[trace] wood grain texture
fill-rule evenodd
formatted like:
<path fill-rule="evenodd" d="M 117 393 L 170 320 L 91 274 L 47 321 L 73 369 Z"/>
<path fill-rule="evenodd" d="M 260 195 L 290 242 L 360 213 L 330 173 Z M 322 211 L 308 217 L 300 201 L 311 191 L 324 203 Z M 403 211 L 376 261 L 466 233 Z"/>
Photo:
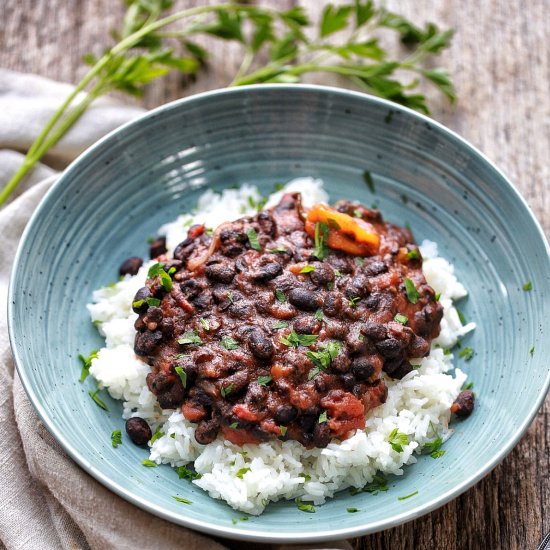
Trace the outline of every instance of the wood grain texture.
<path fill-rule="evenodd" d="M 419 23 L 429 20 L 457 29 L 452 47 L 442 55 L 441 64 L 452 71 L 459 102 L 453 108 L 436 96 L 432 105 L 434 117 L 469 140 L 497 164 L 523 194 L 548 234 L 550 230 L 549 164 L 550 150 L 550 102 L 548 98 L 550 78 L 550 30 L 548 1 L 479 0 L 391 0 L 388 5 Z M 550 528 L 550 400 L 548 398 L 524 438 L 501 464 L 473 488 L 439 510 L 400 527 L 352 541 L 356 549 L 366 550 L 480 549 L 524 550 L 535 549 Z M 0 66 L 75 83 L 84 73 L 80 58 L 89 51 L 100 53 L 106 43 L 108 31 L 120 21 L 124 11 L 121 0 L 3 0 L 0 7 Z M 231 80 L 241 60 L 239 48 L 217 41 L 210 69 L 194 83 L 184 82 L 179 75 L 171 75 L 150 87 L 141 103 L 147 108 L 200 91 L 224 86 Z M 264 4 L 282 9 L 300 3 L 311 12 L 319 13 L 326 2 L 321 0 L 263 0 Z M 177 7 L 206 4 L 202 1 L 180 0 Z M 318 82 L 328 82 L 322 78 L 314 78 Z"/>

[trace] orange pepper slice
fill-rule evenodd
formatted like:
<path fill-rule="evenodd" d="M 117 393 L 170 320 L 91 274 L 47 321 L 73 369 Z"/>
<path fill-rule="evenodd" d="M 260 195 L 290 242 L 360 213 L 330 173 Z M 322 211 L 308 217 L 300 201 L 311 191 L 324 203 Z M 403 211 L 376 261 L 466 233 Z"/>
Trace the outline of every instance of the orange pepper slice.
<path fill-rule="evenodd" d="M 306 218 L 305 229 L 310 237 L 314 238 L 316 224 L 320 222 L 325 223 L 329 228 L 328 240 L 327 244 L 330 248 L 344 251 L 352 255 L 365 256 L 377 254 L 380 244 L 380 237 L 371 224 L 363 220 L 335 210 L 323 203 L 316 203 L 309 211 Z"/>

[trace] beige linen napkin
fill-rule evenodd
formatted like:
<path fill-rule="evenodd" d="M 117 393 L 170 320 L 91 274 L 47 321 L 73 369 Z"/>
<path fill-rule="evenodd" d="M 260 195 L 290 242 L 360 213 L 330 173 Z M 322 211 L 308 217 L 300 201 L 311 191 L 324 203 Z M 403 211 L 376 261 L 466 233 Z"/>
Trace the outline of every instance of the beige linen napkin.
<path fill-rule="evenodd" d="M 232 541 L 215 541 L 194 531 L 174 525 L 140 510 L 109 491 L 87 474 L 68 457 L 41 423 L 28 399 L 15 370 L 8 340 L 6 312 L 8 280 L 15 251 L 25 225 L 41 198 L 57 177 L 55 170 L 43 165 L 23 185 L 23 192 L 0 212 L 0 441 L 0 548 L 32 550 L 67 549 L 111 549 L 214 550 L 226 548 L 266 549 L 270 546 Z M 0 149 L 7 147 L 24 151 L 31 143 L 45 121 L 68 92 L 68 85 L 56 83 L 40 77 L 20 74 L 0 69 Z M 139 114 L 142 110 L 105 100 L 98 103 L 74 128 L 58 146 L 55 152 L 56 159 L 65 163 L 108 131 Z M 0 150 L 0 186 L 4 185 L 22 160 L 22 154 L 12 150 Z M 351 550 L 351 545 L 344 541 L 322 545 L 300 545 L 301 549 L 328 548 Z M 271 550 L 281 550 L 283 546 L 272 545 Z"/>

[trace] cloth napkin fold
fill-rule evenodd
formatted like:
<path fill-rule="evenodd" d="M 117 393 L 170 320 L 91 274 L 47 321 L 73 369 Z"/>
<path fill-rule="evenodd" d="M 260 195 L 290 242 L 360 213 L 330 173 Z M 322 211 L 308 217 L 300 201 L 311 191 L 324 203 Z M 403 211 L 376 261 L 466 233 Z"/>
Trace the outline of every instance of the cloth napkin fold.
<path fill-rule="evenodd" d="M 6 313 L 9 276 L 19 239 L 30 216 L 43 196 L 58 176 L 57 170 L 43 163 L 21 185 L 16 197 L 0 213 L 0 394 L 0 550 L 103 549 L 221 550 L 225 548 L 252 548 L 278 550 L 291 547 L 283 545 L 264 545 L 215 540 L 191 530 L 174 525 L 137 508 L 103 487 L 69 458 L 39 420 L 17 376 L 9 344 Z M 21 163 L 23 155 L 43 126 L 71 90 L 70 86 L 36 76 L 0 69 L 0 187 L 5 184 Z M 144 111 L 109 99 L 100 99 L 57 145 L 47 160 L 61 167 L 106 133 Z M 302 545 L 298 548 L 352 550 L 347 541 L 324 544 Z"/>

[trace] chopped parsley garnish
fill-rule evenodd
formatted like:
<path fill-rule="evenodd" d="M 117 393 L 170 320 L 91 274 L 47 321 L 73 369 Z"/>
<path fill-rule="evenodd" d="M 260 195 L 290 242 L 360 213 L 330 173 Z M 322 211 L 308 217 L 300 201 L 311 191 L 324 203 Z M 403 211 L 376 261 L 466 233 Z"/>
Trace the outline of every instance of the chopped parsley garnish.
<path fill-rule="evenodd" d="M 350 307 L 352 308 L 356 308 L 357 306 L 357 304 L 361 299 L 360 295 L 355 297 L 353 297 L 349 298 L 348 302 Z"/>
<path fill-rule="evenodd" d="M 327 247 L 329 232 L 329 226 L 322 222 L 317 222 L 315 226 L 315 230 L 314 237 L 315 248 L 312 255 L 321 261 L 325 259 L 329 254 L 328 245 Z"/>
<path fill-rule="evenodd" d="M 350 507 L 348 509 L 347 507 L 347 512 L 350 513 L 355 513 L 361 511 L 358 508 Z"/>
<path fill-rule="evenodd" d="M 132 302 L 132 308 L 138 309 L 142 307 L 145 302 L 145 300 L 144 299 L 140 299 Z"/>
<path fill-rule="evenodd" d="M 462 325 L 468 324 L 467 323 L 467 321 L 463 313 L 459 308 L 455 308 L 458 315 L 460 321 Z"/>
<path fill-rule="evenodd" d="M 279 289 L 276 289 L 275 291 L 275 295 L 277 299 L 281 302 L 285 302 L 286 301 L 286 297 L 284 293 Z"/>
<path fill-rule="evenodd" d="M 525 291 L 531 291 L 533 287 L 532 288 L 532 283 L 530 280 L 528 281 L 522 285 L 522 289 Z"/>
<path fill-rule="evenodd" d="M 360 256 L 356 257 L 355 258 L 355 263 L 359 266 L 364 266 L 365 261 L 363 257 L 358 257 Z"/>
<path fill-rule="evenodd" d="M 176 268 L 175 267 L 171 267 L 168 272 L 169 275 L 173 275 L 176 271 Z"/>
<path fill-rule="evenodd" d="M 327 411 L 323 411 L 319 416 L 318 421 L 319 424 L 326 423 L 328 419 L 327 418 Z"/>
<path fill-rule="evenodd" d="M 199 321 L 201 325 L 204 329 L 204 330 L 208 331 L 210 330 L 210 326 L 208 321 L 206 319 L 202 318 L 200 318 Z"/>
<path fill-rule="evenodd" d="M 152 445 L 156 440 L 165 435 L 164 434 L 158 427 L 151 438 L 151 439 L 149 443 Z"/>
<path fill-rule="evenodd" d="M 244 516 L 240 517 L 240 520 L 243 521 L 248 521 L 249 519 L 249 517 L 247 516 Z"/>
<path fill-rule="evenodd" d="M 409 260 L 418 260 L 420 259 L 420 255 L 418 249 L 414 249 L 407 252 L 406 257 Z"/>
<path fill-rule="evenodd" d="M 86 358 L 81 354 L 77 355 L 82 364 L 82 368 L 81 373 L 79 380 L 82 384 L 89 375 L 89 368 L 90 370 L 92 360 L 98 357 L 99 350 L 93 350 Z"/>
<path fill-rule="evenodd" d="M 176 470 L 179 479 L 186 479 L 192 481 L 201 477 L 198 473 L 193 470 L 190 469 L 185 466 L 180 466 L 176 468 Z"/>
<path fill-rule="evenodd" d="M 324 319 L 324 315 L 322 310 L 320 309 L 318 309 L 315 313 L 314 318 L 318 321 L 322 322 Z"/>
<path fill-rule="evenodd" d="M 444 441 L 438 436 L 435 440 L 429 442 L 424 445 L 424 449 L 429 453 L 431 457 L 435 459 L 439 458 L 445 454 L 445 450 L 442 450 L 441 447 Z"/>
<path fill-rule="evenodd" d="M 245 467 L 238 470 L 237 474 L 236 472 L 236 477 L 240 478 L 238 479 L 243 479 L 244 474 L 250 471 L 250 469 L 249 467 Z"/>
<path fill-rule="evenodd" d="M 331 362 L 336 358 L 341 348 L 341 343 L 336 341 L 330 341 L 325 344 L 322 350 L 318 351 L 307 351 L 306 355 L 315 365 L 319 369 L 327 370 L 330 366 Z M 318 374 L 319 370 L 315 373 Z"/>
<path fill-rule="evenodd" d="M 184 498 L 177 496 L 173 496 L 174 499 L 178 502 L 185 504 L 192 504 L 192 501 L 185 498 Z"/>
<path fill-rule="evenodd" d="M 474 387 L 474 383 L 472 382 L 468 382 L 468 383 L 463 385 L 461 389 L 464 390 L 468 390 Z"/>
<path fill-rule="evenodd" d="M 224 398 L 227 396 L 231 393 L 233 389 L 233 385 L 231 384 L 229 384 L 229 385 L 225 387 L 221 387 L 220 392 L 221 396 Z"/>
<path fill-rule="evenodd" d="M 469 347 L 466 347 L 462 348 L 458 355 L 460 358 L 464 358 L 465 361 L 469 361 L 473 358 L 474 354 L 474 352 L 473 348 Z"/>
<path fill-rule="evenodd" d="M 147 297 L 146 300 L 147 304 L 151 307 L 156 307 L 160 306 L 161 302 L 161 300 L 156 298 L 151 297 Z"/>
<path fill-rule="evenodd" d="M 331 291 L 334 289 L 334 283 L 333 281 L 329 281 L 327 284 L 327 288 L 330 292 Z"/>
<path fill-rule="evenodd" d="M 171 433 L 169 436 L 170 438 L 175 439 L 176 439 L 176 435 L 175 433 Z"/>
<path fill-rule="evenodd" d="M 236 525 L 238 522 L 239 521 L 235 518 L 231 518 L 233 519 L 231 520 L 233 525 Z"/>
<path fill-rule="evenodd" d="M 369 171 L 365 170 L 363 173 L 363 179 L 365 182 L 370 192 L 374 194 L 375 192 L 375 186 L 371 175 Z"/>
<path fill-rule="evenodd" d="M 366 485 L 363 489 L 364 492 L 367 492 L 373 495 L 377 495 L 381 491 L 385 492 L 389 490 L 389 485 L 388 487 L 387 481 L 383 476 L 376 474 L 373 477 L 373 483 Z"/>
<path fill-rule="evenodd" d="M 258 384 L 262 386 L 266 386 L 272 381 L 272 377 L 270 376 L 259 376 L 257 380 Z"/>
<path fill-rule="evenodd" d="M 186 388 L 187 382 L 187 375 L 185 371 L 182 367 L 175 367 L 175 371 L 178 375 L 181 381 L 184 388 Z"/>
<path fill-rule="evenodd" d="M 533 357 L 535 349 L 534 345 L 533 347 L 532 345 L 529 351 L 530 356 Z"/>
<path fill-rule="evenodd" d="M 307 482 L 311 481 L 311 477 L 310 475 L 303 472 L 299 474 L 299 476 L 304 478 L 305 482 Z"/>
<path fill-rule="evenodd" d="M 166 291 L 169 292 L 172 290 L 173 285 L 172 280 L 170 276 L 164 269 L 164 264 L 160 263 L 157 263 L 149 268 L 148 274 L 148 278 L 152 278 L 159 277 L 161 284 Z"/>
<path fill-rule="evenodd" d="M 316 512 L 315 507 L 311 504 L 307 504 L 302 502 L 300 498 L 299 497 L 295 499 L 295 501 L 296 505 L 299 510 L 305 512 L 311 513 L 315 513 Z"/>
<path fill-rule="evenodd" d="M 181 345 L 201 345 L 204 343 L 201 339 L 197 334 L 197 330 L 191 330 L 184 333 L 183 336 L 178 339 L 178 343 Z"/>
<path fill-rule="evenodd" d="M 283 438 L 286 435 L 287 431 L 288 428 L 285 426 L 279 426 L 280 432 L 280 434 Z"/>
<path fill-rule="evenodd" d="M 237 429 L 238 427 L 238 422 L 234 422 L 228 426 L 232 429 Z"/>
<path fill-rule="evenodd" d="M 414 284 L 410 278 L 404 277 L 403 279 L 408 300 L 412 304 L 417 304 L 420 295 Z"/>
<path fill-rule="evenodd" d="M 229 350 L 234 350 L 238 348 L 239 346 L 238 342 L 231 337 L 229 336 L 224 336 L 221 340 L 220 344 L 226 349 Z"/>
<path fill-rule="evenodd" d="M 289 324 L 287 321 L 277 321 L 277 322 L 273 324 L 272 328 L 274 329 L 278 329 L 287 328 Z"/>
<path fill-rule="evenodd" d="M 405 325 L 408 323 L 408 319 L 407 317 L 399 313 L 395 315 L 394 320 L 399 323 L 403 325 Z"/>
<path fill-rule="evenodd" d="M 441 296 L 441 292 L 437 293 L 435 296 L 435 300 L 438 301 L 440 300 Z"/>
<path fill-rule="evenodd" d="M 96 404 L 101 408 L 106 411 L 108 411 L 108 409 L 104 402 L 97 396 L 100 390 L 98 388 L 97 390 L 88 392 L 89 395 Z"/>
<path fill-rule="evenodd" d="M 316 376 L 318 375 L 321 369 L 319 367 L 315 367 L 309 371 L 308 376 L 308 381 L 312 380 Z"/>
<path fill-rule="evenodd" d="M 282 246 L 278 246 L 268 251 L 268 252 L 273 253 L 286 253 L 287 251 L 287 249 L 286 248 Z"/>
<path fill-rule="evenodd" d="M 259 242 L 257 233 L 255 229 L 251 227 L 249 227 L 246 231 L 246 235 L 247 235 L 250 246 L 255 250 L 260 251 L 262 250 L 261 246 Z"/>
<path fill-rule="evenodd" d="M 340 278 L 344 276 L 340 271 L 336 269 L 335 271 L 334 269 L 334 273 L 337 278 Z"/>
<path fill-rule="evenodd" d="M 408 444 L 408 438 L 407 434 L 402 433 L 398 432 L 397 427 L 389 434 L 388 441 L 394 451 L 399 453 L 403 452 L 403 446 Z"/>
<path fill-rule="evenodd" d="M 146 467 L 157 467 L 157 465 L 155 462 L 148 459 L 143 459 L 141 462 L 142 465 Z"/>
<path fill-rule="evenodd" d="M 336 220 L 332 218 L 328 218 L 327 221 L 329 226 L 333 229 L 337 230 L 341 229 L 341 227 Z"/>
<path fill-rule="evenodd" d="M 111 439 L 112 447 L 115 448 L 122 444 L 122 434 L 120 429 L 115 429 L 111 434 Z"/>
<path fill-rule="evenodd" d="M 309 334 L 299 334 L 292 330 L 290 334 L 286 337 L 280 337 L 279 340 L 280 342 L 289 347 L 297 347 L 301 346 L 308 347 L 317 341 L 318 336 Z"/>
<path fill-rule="evenodd" d="M 306 265 L 298 272 L 302 274 L 304 274 L 309 273 L 315 271 L 315 266 L 311 265 Z"/>
<path fill-rule="evenodd" d="M 405 496 L 399 497 L 398 496 L 398 500 L 405 500 L 414 496 L 418 494 L 418 490 Z"/>
<path fill-rule="evenodd" d="M 234 299 L 232 291 L 228 291 L 226 294 L 226 296 L 232 305 L 234 303 Z"/>
<path fill-rule="evenodd" d="M 357 218 L 362 218 L 362 213 L 359 209 L 355 209 L 353 212 L 353 216 Z"/>

